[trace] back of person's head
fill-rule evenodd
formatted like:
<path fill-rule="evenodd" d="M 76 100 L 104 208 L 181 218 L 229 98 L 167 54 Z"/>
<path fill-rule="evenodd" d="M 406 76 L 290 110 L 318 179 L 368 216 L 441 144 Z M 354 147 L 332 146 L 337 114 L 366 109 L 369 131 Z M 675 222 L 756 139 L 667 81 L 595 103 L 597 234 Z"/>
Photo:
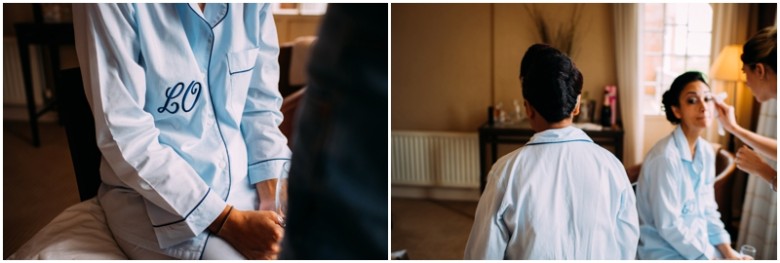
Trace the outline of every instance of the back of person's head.
<path fill-rule="evenodd" d="M 678 124 L 682 121 L 673 114 L 672 106 L 680 108 L 680 97 L 683 90 L 689 83 L 696 81 L 700 81 L 709 87 L 702 73 L 695 71 L 690 71 L 684 73 L 676 78 L 671 85 L 670 89 L 663 93 L 662 102 L 663 106 L 666 116 L 667 120 L 673 124 Z"/>
<path fill-rule="evenodd" d="M 583 76 L 569 57 L 558 50 L 546 44 L 533 44 L 526 52 L 521 62 L 520 69 L 520 77 L 522 84 L 522 94 L 526 101 L 549 123 L 556 123 L 570 116 L 575 107 L 583 85 Z"/>
<path fill-rule="evenodd" d="M 763 63 L 769 66 L 776 74 L 776 62 L 777 58 L 776 45 L 777 36 L 776 35 L 777 27 L 767 27 L 760 31 L 746 42 L 743 47 L 743 53 L 740 58 L 745 65 L 749 65 L 751 69 L 755 69 L 755 65 L 759 63 Z"/>

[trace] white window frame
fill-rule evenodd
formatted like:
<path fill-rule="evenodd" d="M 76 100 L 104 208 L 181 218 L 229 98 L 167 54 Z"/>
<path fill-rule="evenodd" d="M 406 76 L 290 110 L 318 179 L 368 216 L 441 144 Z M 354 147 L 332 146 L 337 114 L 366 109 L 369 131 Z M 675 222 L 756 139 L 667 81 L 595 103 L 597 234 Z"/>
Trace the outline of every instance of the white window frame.
<path fill-rule="evenodd" d="M 690 25 L 690 5 L 698 5 L 695 3 L 681 3 L 689 6 L 688 18 L 685 23 L 670 23 L 667 19 L 667 7 L 668 3 L 656 3 L 662 6 L 663 12 L 663 25 L 661 29 L 647 29 L 644 25 L 644 21 L 640 21 L 640 34 L 644 35 L 647 32 L 662 33 L 662 52 L 646 53 L 644 44 L 648 43 L 644 40 L 639 48 L 643 63 L 651 57 L 661 56 L 661 65 L 655 69 L 656 73 L 656 79 L 652 81 L 645 80 L 645 71 L 640 72 L 641 84 L 641 102 L 645 105 L 642 110 L 644 115 L 663 115 L 662 106 L 661 102 L 663 93 L 668 89 L 673 79 L 684 72 L 671 72 L 670 60 L 675 57 L 683 57 L 686 65 L 682 68 L 686 71 L 691 70 L 700 71 L 706 75 L 708 72 L 708 68 L 711 63 L 709 54 L 703 55 L 691 54 L 687 47 L 683 54 L 674 51 L 674 44 L 672 43 L 667 45 L 667 28 L 677 26 L 684 25 L 686 29 L 685 33 L 686 37 L 692 33 L 705 33 L 709 35 L 709 41 L 712 42 L 712 27 L 707 30 L 691 30 Z M 696 58 L 705 59 L 707 62 L 707 68 L 703 68 L 693 69 L 688 66 L 689 61 Z M 655 86 L 655 93 L 652 99 L 646 94 L 645 88 L 649 86 Z M 644 20 L 647 14 L 645 12 L 645 4 L 641 4 L 642 19 Z M 709 13 L 712 13 L 712 8 L 708 3 Z"/>

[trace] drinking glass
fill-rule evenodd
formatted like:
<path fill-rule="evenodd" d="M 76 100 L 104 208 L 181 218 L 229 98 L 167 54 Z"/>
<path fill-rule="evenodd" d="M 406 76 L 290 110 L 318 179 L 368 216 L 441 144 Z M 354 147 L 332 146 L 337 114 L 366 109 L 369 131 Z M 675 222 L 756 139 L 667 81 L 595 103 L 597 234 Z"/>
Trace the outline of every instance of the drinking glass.
<path fill-rule="evenodd" d="M 288 202 L 287 204 L 288 199 L 287 198 L 288 194 L 287 190 L 289 167 L 289 161 L 283 165 L 283 173 L 279 177 L 277 181 L 275 196 L 275 212 L 279 214 L 279 220 L 284 228 L 286 224 L 286 217 Z"/>
<path fill-rule="evenodd" d="M 756 253 L 756 248 L 750 245 L 742 245 L 740 249 L 740 255 L 743 256 L 749 256 L 754 259 L 755 259 Z"/>

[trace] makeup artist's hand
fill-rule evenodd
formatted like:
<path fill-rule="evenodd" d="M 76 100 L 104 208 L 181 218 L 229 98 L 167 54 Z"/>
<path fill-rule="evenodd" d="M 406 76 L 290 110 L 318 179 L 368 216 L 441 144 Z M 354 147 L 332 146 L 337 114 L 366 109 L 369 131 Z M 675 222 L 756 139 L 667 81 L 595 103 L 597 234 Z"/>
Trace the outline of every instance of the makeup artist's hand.
<path fill-rule="evenodd" d="M 735 111 L 733 106 L 728 105 L 723 102 L 714 99 L 716 109 L 718 113 L 718 118 L 722 124 L 724 129 L 730 133 L 734 133 L 735 129 L 739 126 L 738 125 L 735 118 Z"/>

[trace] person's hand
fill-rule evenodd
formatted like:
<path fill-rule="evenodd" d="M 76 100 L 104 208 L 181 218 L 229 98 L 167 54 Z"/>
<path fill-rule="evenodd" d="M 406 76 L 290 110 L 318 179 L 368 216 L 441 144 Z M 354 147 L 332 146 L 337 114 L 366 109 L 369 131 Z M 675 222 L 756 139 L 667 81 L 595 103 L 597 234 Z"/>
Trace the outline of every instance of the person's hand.
<path fill-rule="evenodd" d="M 715 107 L 718 114 L 718 118 L 726 131 L 733 133 L 738 125 L 735 118 L 735 112 L 734 107 L 728 105 L 721 101 L 713 100 L 715 103 Z"/>
<path fill-rule="evenodd" d="M 283 229 L 280 224 L 278 214 L 272 211 L 244 211 L 236 209 L 229 213 L 225 222 L 217 234 L 230 244 L 248 259 L 252 260 L 261 259 L 276 259 L 280 250 L 280 242 L 283 236 Z"/>
<path fill-rule="evenodd" d="M 768 165 L 765 163 L 757 153 L 746 146 L 742 146 L 737 152 L 736 157 L 736 163 L 738 168 L 748 173 L 757 175 L 761 176 Z"/>
<path fill-rule="evenodd" d="M 722 253 L 724 258 L 722 259 L 729 260 L 743 260 L 748 258 L 753 259 L 748 256 L 743 256 L 735 250 L 729 248 L 727 253 Z"/>

